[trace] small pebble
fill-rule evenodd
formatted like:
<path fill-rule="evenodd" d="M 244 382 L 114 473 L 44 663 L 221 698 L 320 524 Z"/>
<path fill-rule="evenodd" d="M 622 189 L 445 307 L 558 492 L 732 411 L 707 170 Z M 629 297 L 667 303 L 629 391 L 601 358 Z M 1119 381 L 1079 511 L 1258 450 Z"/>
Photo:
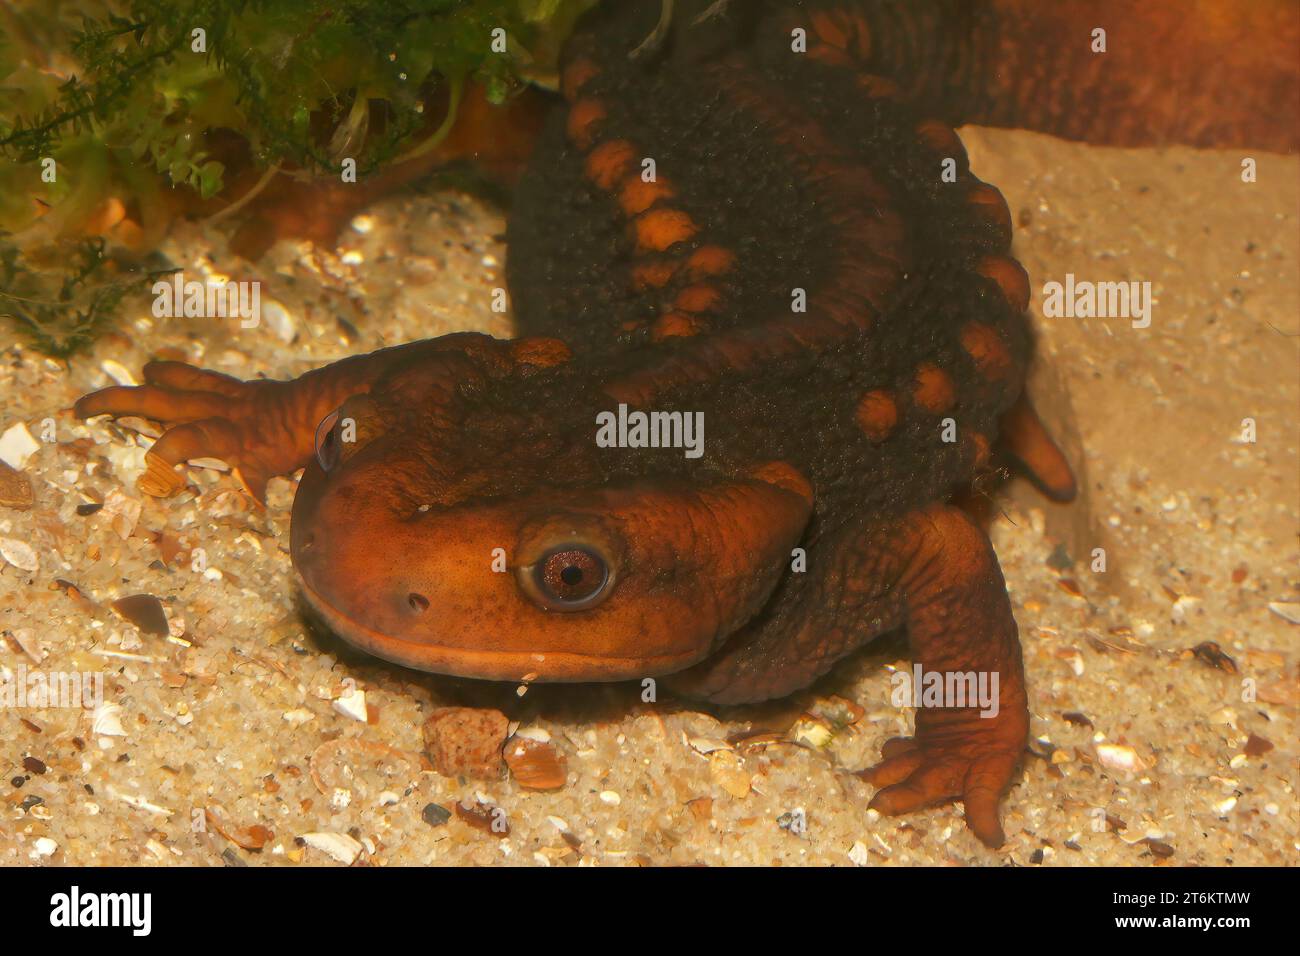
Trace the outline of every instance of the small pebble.
<path fill-rule="evenodd" d="M 30 756 L 25 756 L 22 761 L 23 768 L 30 773 L 41 775 L 47 773 L 47 767 L 45 763 L 36 757 Z"/>
<path fill-rule="evenodd" d="M 1109 769 L 1130 772 L 1141 769 L 1143 765 L 1137 753 L 1132 747 L 1124 745 L 1098 744 L 1096 749 L 1100 762 Z"/>
<path fill-rule="evenodd" d="M 332 707 L 338 713 L 346 717 L 363 722 L 367 720 L 368 713 L 366 705 L 366 698 L 364 690 L 354 686 L 346 693 L 332 700 Z"/>
<path fill-rule="evenodd" d="M 126 736 L 120 717 L 122 710 L 120 705 L 110 702 L 102 702 L 92 713 L 92 733 L 99 737 Z"/>
<path fill-rule="evenodd" d="M 140 384 L 125 366 L 113 359 L 105 359 L 101 364 L 101 368 L 118 386 L 136 386 Z"/>
<path fill-rule="evenodd" d="M 11 468 L 20 471 L 25 465 L 27 461 L 41 446 L 32 436 L 24 423 L 20 422 L 7 429 L 0 437 L 0 461 Z"/>
<path fill-rule="evenodd" d="M 8 563 L 21 570 L 32 572 L 38 571 L 39 563 L 35 550 L 26 542 L 11 538 L 0 538 L 0 554 Z"/>
<path fill-rule="evenodd" d="M 306 845 L 325 853 L 337 861 L 349 866 L 363 850 L 363 844 L 347 834 L 331 832 L 315 832 L 304 834 L 300 837 Z"/>
<path fill-rule="evenodd" d="M 445 707 L 434 710 L 422 728 L 426 752 L 436 771 L 446 777 L 466 776 L 477 779 L 494 779 L 499 777 L 503 768 L 502 749 L 509 723 L 503 712 L 487 708 Z"/>
<path fill-rule="evenodd" d="M 435 803 L 429 803 L 422 809 L 421 816 L 425 823 L 432 827 L 439 827 L 445 825 L 451 817 L 451 811 L 439 804 Z"/>
<path fill-rule="evenodd" d="M 34 494 L 30 479 L 23 473 L 14 469 L 4 462 L 0 462 L 0 507 L 5 507 L 17 510 L 28 510 L 34 502 Z"/>
<path fill-rule="evenodd" d="M 169 634 L 167 617 L 161 601 L 155 595 L 142 593 L 125 596 L 112 602 L 111 607 L 119 615 L 145 633 L 165 637 Z"/>

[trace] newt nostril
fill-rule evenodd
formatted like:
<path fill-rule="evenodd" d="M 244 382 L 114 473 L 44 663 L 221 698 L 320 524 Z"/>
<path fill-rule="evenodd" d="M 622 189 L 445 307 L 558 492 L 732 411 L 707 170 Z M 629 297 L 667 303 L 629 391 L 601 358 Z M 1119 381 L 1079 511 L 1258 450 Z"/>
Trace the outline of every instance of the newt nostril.
<path fill-rule="evenodd" d="M 429 606 L 429 601 L 424 595 L 413 592 L 408 595 L 408 603 L 413 610 L 421 613 L 427 610 Z"/>
<path fill-rule="evenodd" d="M 315 543 L 314 532 L 308 531 L 302 540 L 301 546 L 301 550 L 306 551 L 312 549 Z"/>

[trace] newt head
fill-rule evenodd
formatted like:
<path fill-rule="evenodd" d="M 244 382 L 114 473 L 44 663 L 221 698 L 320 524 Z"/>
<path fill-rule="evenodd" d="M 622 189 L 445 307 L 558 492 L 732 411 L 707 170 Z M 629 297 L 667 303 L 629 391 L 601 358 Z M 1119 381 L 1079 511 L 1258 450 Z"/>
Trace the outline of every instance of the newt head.
<path fill-rule="evenodd" d="M 657 479 L 637 469 L 611 470 L 606 465 L 620 450 L 595 448 L 595 415 L 552 415 L 535 408 L 482 400 L 482 386 L 426 389 L 412 399 L 412 372 L 405 383 L 384 382 L 368 395 L 353 396 L 321 427 L 317 457 L 303 474 L 292 513 L 291 554 L 304 599 L 336 634 L 371 654 L 412 668 L 467 677 L 498 680 L 603 681 L 663 675 L 697 663 L 759 611 L 786 568 L 811 513 L 812 489 L 797 471 L 781 463 L 709 471 L 677 465 L 674 473 Z"/>

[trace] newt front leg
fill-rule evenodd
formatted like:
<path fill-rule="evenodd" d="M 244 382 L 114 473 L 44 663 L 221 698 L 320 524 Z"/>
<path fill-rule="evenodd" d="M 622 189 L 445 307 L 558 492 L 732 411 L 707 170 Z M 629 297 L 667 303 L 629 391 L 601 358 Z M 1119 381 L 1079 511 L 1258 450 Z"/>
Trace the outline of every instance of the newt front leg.
<path fill-rule="evenodd" d="M 886 743 L 881 764 L 862 773 L 863 780 L 880 787 L 870 806 L 890 816 L 953 800 L 964 800 L 967 824 L 981 841 L 994 848 L 1004 841 L 997 808 L 1026 747 L 1028 715 L 1019 637 L 1001 572 L 987 536 L 958 508 L 939 504 L 870 529 L 842 526 L 809 549 L 807 573 L 788 574 L 782 586 L 799 610 L 783 618 L 760 620 L 737 634 L 717 655 L 668 681 L 673 692 L 721 703 L 741 703 L 780 697 L 810 684 L 842 658 L 881 633 L 903 626 L 923 675 L 938 675 L 946 686 L 995 688 L 996 696 L 989 706 L 946 699 L 934 707 L 913 688 L 916 703 L 915 736 Z"/>
<path fill-rule="evenodd" d="M 248 493 L 262 503 L 269 478 L 289 475 L 306 464 L 315 452 L 318 426 L 350 396 L 367 393 L 376 382 L 408 365 L 419 367 L 423 375 L 443 375 L 449 382 L 467 371 L 455 365 L 509 350 L 507 345 L 482 335 L 464 332 L 347 358 L 290 380 L 242 380 L 179 362 L 154 360 L 143 367 L 144 386 L 113 386 L 81 397 L 73 408 L 79 418 L 134 415 L 159 421 L 168 428 L 146 455 L 147 470 L 140 480 L 140 491 L 164 498 L 182 487 L 174 468 L 188 460 L 210 456 L 227 462 Z"/>
<path fill-rule="evenodd" d="M 949 506 L 924 511 L 913 525 L 914 536 L 905 573 L 899 582 L 906 608 L 905 620 L 914 659 L 924 675 L 941 675 L 945 687 L 959 686 L 948 677 L 964 677 L 963 692 L 977 685 L 993 690 L 993 701 L 976 704 L 945 699 L 939 707 L 928 706 L 919 687 L 912 688 L 917 702 L 914 737 L 892 739 L 882 749 L 882 762 L 862 774 L 863 779 L 880 787 L 869 806 L 891 816 L 952 799 L 962 799 L 968 825 L 983 843 L 996 848 L 1005 840 L 997 809 L 1026 748 L 1028 717 L 1021 648 L 1003 577 L 987 537 L 965 514 Z"/>

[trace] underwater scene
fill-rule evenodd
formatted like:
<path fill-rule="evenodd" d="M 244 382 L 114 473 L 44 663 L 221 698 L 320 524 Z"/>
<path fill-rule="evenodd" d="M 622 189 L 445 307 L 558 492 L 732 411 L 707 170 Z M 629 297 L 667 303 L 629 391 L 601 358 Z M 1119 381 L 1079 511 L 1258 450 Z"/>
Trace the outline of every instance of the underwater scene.
<path fill-rule="evenodd" d="M 1295 865 L 1299 819 L 1296 719 L 1300 700 L 1300 4 L 1283 0 L 1035 2 L 1031 0 L 105 0 L 6 0 L 0 10 L 0 853 L 5 867 L 1250 867 Z"/>

